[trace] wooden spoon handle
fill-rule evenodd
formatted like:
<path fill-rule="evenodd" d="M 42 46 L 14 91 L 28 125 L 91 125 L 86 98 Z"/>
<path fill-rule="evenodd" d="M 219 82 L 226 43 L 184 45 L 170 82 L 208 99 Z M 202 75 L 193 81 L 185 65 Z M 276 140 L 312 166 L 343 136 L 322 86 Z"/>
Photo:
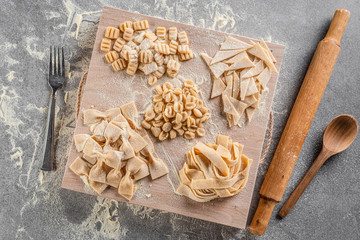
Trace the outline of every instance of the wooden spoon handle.
<path fill-rule="evenodd" d="M 290 211 L 296 203 L 300 197 L 312 180 L 320 168 L 327 159 L 333 155 L 333 154 L 323 148 L 318 156 L 312 165 L 302 179 L 298 185 L 287 200 L 278 213 L 278 214 L 281 218 L 285 218 Z"/>

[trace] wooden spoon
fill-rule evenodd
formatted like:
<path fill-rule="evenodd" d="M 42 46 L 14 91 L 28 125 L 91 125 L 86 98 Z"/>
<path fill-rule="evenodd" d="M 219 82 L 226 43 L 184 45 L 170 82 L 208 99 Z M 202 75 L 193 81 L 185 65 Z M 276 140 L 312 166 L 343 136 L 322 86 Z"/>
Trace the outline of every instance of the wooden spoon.
<path fill-rule="evenodd" d="M 343 151 L 349 147 L 354 140 L 357 134 L 358 130 L 358 126 L 357 122 L 353 116 L 347 115 L 339 115 L 331 121 L 324 131 L 323 140 L 323 144 L 321 152 L 300 182 L 296 188 L 292 193 L 278 213 L 281 218 L 285 218 L 292 208 L 296 203 L 317 172 L 327 159 L 336 154 Z"/>

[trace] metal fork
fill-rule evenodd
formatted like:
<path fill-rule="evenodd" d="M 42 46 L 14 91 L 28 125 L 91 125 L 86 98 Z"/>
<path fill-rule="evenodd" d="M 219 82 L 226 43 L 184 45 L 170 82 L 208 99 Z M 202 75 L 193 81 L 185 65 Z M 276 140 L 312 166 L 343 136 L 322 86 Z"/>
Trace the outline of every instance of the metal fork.
<path fill-rule="evenodd" d="M 65 70 L 64 51 L 63 47 L 54 46 L 50 46 L 50 52 L 49 75 L 49 84 L 52 89 L 52 93 L 50 96 L 49 108 L 46 129 L 46 135 L 44 140 L 43 163 L 41 170 L 50 171 L 55 169 L 55 135 L 55 114 L 56 92 L 59 88 L 63 86 L 65 79 Z"/>

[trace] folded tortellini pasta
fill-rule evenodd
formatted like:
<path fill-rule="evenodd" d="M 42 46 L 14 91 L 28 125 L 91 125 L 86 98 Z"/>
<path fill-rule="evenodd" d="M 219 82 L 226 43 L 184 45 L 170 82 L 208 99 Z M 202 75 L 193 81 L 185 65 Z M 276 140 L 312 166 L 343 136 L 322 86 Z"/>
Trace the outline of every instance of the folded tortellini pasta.
<path fill-rule="evenodd" d="M 243 145 L 232 141 L 228 136 L 222 135 L 218 135 L 216 143 L 204 144 L 199 142 L 186 154 L 187 158 L 187 161 L 179 172 L 180 184 L 176 192 L 198 202 L 206 202 L 218 198 L 230 197 L 240 192 L 246 184 L 248 177 L 249 170 L 252 160 L 242 154 Z"/>
<path fill-rule="evenodd" d="M 109 186 L 113 187 L 118 189 L 118 193 L 129 200 L 133 197 L 136 189 L 136 181 L 149 176 L 153 179 L 158 178 L 168 173 L 168 169 L 164 162 L 157 156 L 153 145 L 145 130 L 140 127 L 137 123 L 138 114 L 134 101 L 117 108 L 110 109 L 104 112 L 94 109 L 87 109 L 83 113 L 84 124 L 89 126 L 92 135 L 85 133 L 74 135 L 74 144 L 77 151 L 83 153 L 83 157 L 77 157 L 69 167 L 72 171 L 86 181 L 93 190 L 100 194 Z"/>

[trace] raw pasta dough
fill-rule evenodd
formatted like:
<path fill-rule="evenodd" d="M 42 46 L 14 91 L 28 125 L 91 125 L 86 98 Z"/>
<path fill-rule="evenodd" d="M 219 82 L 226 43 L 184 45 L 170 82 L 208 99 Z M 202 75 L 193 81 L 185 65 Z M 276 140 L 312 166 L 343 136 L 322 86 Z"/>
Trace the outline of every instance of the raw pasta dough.
<path fill-rule="evenodd" d="M 118 193 L 130 201 L 136 189 L 136 181 L 141 179 L 150 175 L 152 179 L 158 178 L 168 173 L 168 169 L 162 160 L 158 158 L 151 140 L 143 129 L 137 125 L 138 114 L 134 101 L 119 108 L 110 109 L 104 112 L 99 111 L 95 109 L 88 109 L 84 111 L 84 123 L 90 127 L 92 135 L 86 134 L 80 134 L 74 135 L 74 143 L 78 152 L 82 152 L 84 155 L 75 159 L 70 168 L 74 173 L 88 180 L 90 186 L 100 195 L 109 185 L 118 189 Z"/>
<path fill-rule="evenodd" d="M 190 151 L 186 153 L 187 161 L 179 172 L 180 184 L 176 192 L 198 202 L 206 202 L 218 198 L 230 197 L 240 192 L 245 187 L 248 177 L 248 175 L 252 160 L 242 154 L 243 149 L 243 145 L 233 141 L 227 136 L 218 134 L 216 143 L 205 144 L 198 142 Z"/>
<path fill-rule="evenodd" d="M 133 76 L 139 70 L 148 76 L 148 82 L 151 86 L 166 73 L 170 77 L 174 78 L 179 72 L 180 66 L 180 62 L 192 59 L 194 55 L 189 45 L 189 39 L 185 31 L 178 33 L 177 27 L 170 27 L 167 34 L 166 27 L 157 27 L 155 33 L 149 30 L 149 24 L 147 20 L 133 22 L 127 21 L 120 24 L 118 29 L 114 27 L 107 27 L 105 33 L 105 37 L 102 41 L 100 47 L 102 51 L 109 52 L 105 56 L 106 61 L 112 64 L 113 70 L 116 72 L 126 69 L 126 73 Z M 114 45 L 112 41 L 115 40 Z"/>
<path fill-rule="evenodd" d="M 258 108 L 260 98 L 271 76 L 271 70 L 277 72 L 274 63 L 277 62 L 266 44 L 262 39 L 259 43 L 252 42 L 249 44 L 232 37 L 229 35 L 221 45 L 219 50 L 213 58 L 204 53 L 200 54 L 204 61 L 208 66 L 214 78 L 211 98 L 221 96 L 222 98 L 225 114 L 230 127 L 238 124 L 241 117 L 245 113 L 248 121 L 251 122 L 256 109 Z"/>

